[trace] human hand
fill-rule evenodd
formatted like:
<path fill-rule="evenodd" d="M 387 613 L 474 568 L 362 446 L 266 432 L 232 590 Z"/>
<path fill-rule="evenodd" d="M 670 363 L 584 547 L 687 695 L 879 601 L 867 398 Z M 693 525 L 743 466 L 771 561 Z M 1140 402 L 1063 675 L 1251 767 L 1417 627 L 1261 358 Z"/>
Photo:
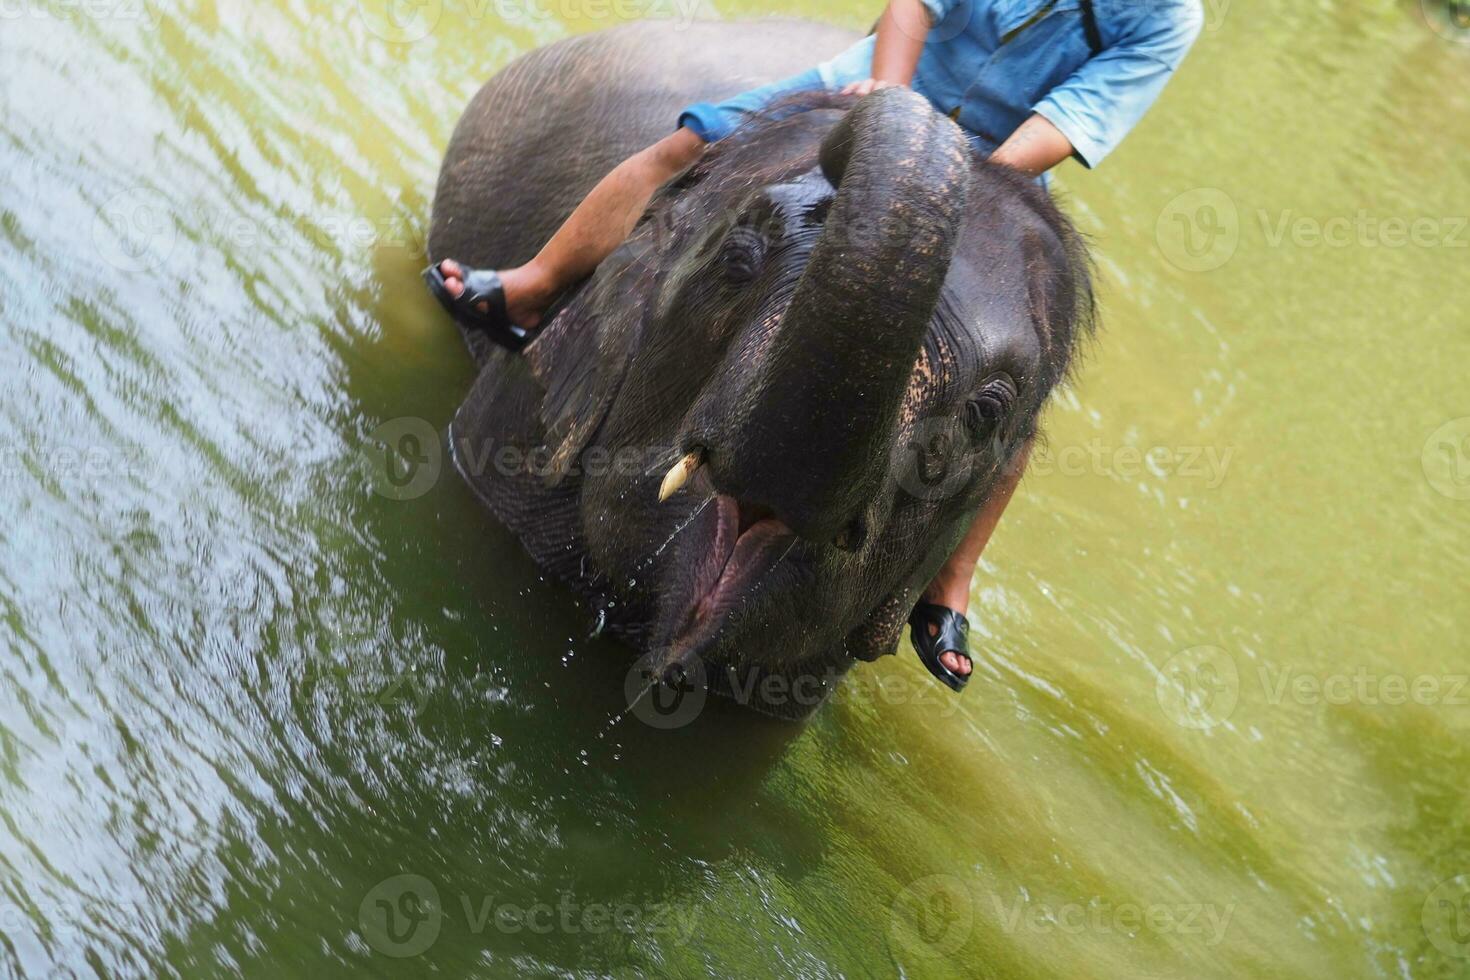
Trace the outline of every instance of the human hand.
<path fill-rule="evenodd" d="M 865 96 L 876 90 L 894 86 L 898 83 L 885 81 L 874 78 L 870 78 L 851 83 L 841 89 L 840 94 L 847 95 Z"/>

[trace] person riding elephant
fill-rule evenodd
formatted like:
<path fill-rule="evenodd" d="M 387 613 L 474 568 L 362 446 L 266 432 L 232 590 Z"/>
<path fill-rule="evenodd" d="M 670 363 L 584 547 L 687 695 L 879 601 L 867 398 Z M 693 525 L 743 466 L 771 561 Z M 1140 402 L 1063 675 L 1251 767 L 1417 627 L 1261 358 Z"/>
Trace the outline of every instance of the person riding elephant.
<path fill-rule="evenodd" d="M 605 174 L 529 261 L 501 268 L 473 268 L 457 255 L 446 255 L 424 271 L 431 291 L 461 325 L 512 351 L 521 351 L 538 332 L 547 310 L 572 286 L 586 279 L 627 239 L 657 191 L 750 120 L 804 91 L 864 96 L 892 87 L 907 87 L 958 124 L 976 156 L 1044 182 L 1047 171 L 1071 157 L 1090 169 L 1103 161 L 1153 104 L 1199 34 L 1203 16 L 1194 0 L 890 0 L 873 33 L 815 67 L 719 101 L 698 101 L 679 112 L 674 132 L 620 162 Z M 908 613 L 914 648 L 929 671 L 953 690 L 963 690 L 973 670 L 966 637 L 971 582 L 976 565 L 1020 479 L 1031 445 L 1029 439 L 1012 457 L 960 541 Z"/>

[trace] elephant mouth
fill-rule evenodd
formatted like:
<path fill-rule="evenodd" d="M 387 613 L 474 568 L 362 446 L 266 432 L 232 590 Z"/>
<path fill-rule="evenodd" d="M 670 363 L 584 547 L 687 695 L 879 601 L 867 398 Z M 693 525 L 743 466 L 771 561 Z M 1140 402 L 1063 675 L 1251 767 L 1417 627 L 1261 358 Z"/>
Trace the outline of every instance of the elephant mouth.
<path fill-rule="evenodd" d="M 676 655 L 698 654 L 707 648 L 734 614 L 751 606 L 765 587 L 768 575 L 786 557 L 798 540 L 788 526 L 760 509 L 745 505 L 725 494 L 716 494 L 710 505 L 713 515 L 713 529 L 707 550 L 699 561 L 682 611 L 675 619 L 674 639 L 671 645 Z"/>

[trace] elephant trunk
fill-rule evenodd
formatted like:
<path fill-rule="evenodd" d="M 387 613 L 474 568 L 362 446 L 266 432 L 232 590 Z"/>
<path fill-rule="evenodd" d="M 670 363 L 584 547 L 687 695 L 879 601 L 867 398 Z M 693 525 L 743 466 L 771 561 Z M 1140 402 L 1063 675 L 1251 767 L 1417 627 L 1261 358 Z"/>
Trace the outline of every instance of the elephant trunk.
<path fill-rule="evenodd" d="M 824 140 L 819 154 L 823 175 L 838 189 L 823 229 L 759 370 L 759 391 L 744 419 L 739 481 L 754 489 L 803 538 L 829 540 L 841 533 L 875 492 L 889 465 L 889 449 L 903 397 L 945 279 L 969 191 L 970 167 L 965 138 L 957 126 L 908 89 L 890 87 L 862 99 Z"/>

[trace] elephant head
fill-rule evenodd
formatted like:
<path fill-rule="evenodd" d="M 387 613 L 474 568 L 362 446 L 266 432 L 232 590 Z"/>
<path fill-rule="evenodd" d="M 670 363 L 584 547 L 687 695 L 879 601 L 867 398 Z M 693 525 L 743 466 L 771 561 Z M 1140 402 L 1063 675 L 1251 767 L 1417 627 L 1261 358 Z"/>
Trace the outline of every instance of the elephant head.
<path fill-rule="evenodd" d="M 541 562 L 598 598 L 612 626 L 645 650 L 652 667 L 697 665 L 714 690 L 747 695 L 783 678 L 784 704 L 753 696 L 756 708 L 787 716 L 806 713 L 852 663 L 894 651 L 910 607 L 1034 429 L 1047 395 L 1062 377 L 1093 310 L 1085 249 L 1045 192 L 1024 176 L 977 159 L 958 127 L 908 90 L 893 88 L 856 101 L 826 95 L 777 107 L 711 149 L 696 166 L 661 191 L 628 241 L 567 304 L 522 360 L 492 359 L 455 424 L 461 468 Z M 517 447 L 538 465 L 467 467 L 468 453 L 491 459 L 491 444 Z"/>

